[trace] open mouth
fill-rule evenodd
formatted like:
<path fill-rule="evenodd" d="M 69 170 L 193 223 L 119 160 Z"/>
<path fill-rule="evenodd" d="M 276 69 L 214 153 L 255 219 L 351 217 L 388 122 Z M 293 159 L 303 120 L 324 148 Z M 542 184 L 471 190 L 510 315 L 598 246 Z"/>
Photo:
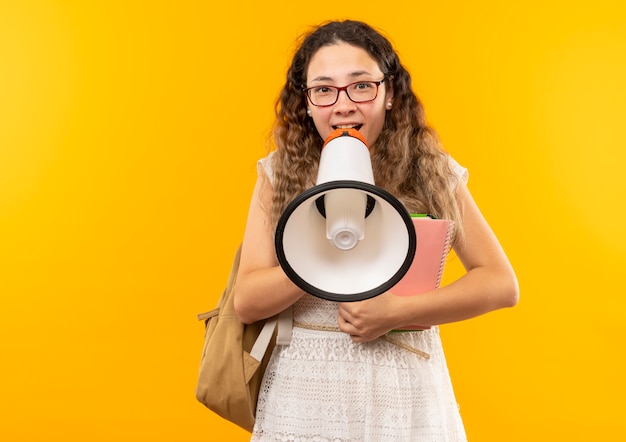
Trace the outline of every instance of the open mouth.
<path fill-rule="evenodd" d="M 359 125 L 342 125 L 332 126 L 334 130 L 339 129 L 354 129 L 358 131 L 360 130 L 363 125 L 361 124 L 357 124 Z"/>

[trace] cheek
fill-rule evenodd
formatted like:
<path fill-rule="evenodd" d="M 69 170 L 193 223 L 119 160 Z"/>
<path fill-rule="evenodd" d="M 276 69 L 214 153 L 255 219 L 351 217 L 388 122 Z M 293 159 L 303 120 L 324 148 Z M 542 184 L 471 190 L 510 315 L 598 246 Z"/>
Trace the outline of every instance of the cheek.
<path fill-rule="evenodd" d="M 369 119 L 369 123 L 366 128 L 367 130 L 365 135 L 367 140 L 370 145 L 374 144 L 381 132 L 384 125 L 386 115 L 386 111 L 383 110 L 382 112 L 377 112 L 376 114 L 372 114 Z"/>
<path fill-rule="evenodd" d="M 318 133 L 322 139 L 326 139 L 330 134 L 332 132 L 332 128 L 328 125 L 329 117 L 319 113 L 314 113 L 312 116 L 313 122 L 316 128 Z"/>

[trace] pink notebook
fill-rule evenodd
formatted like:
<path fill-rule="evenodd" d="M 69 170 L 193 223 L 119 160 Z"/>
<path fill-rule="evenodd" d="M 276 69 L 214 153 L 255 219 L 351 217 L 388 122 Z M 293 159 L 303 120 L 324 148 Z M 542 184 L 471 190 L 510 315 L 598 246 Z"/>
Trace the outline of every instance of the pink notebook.
<path fill-rule="evenodd" d="M 417 242 L 415 257 L 409 269 L 403 278 L 389 290 L 394 294 L 400 296 L 412 296 L 421 294 L 439 287 L 450 246 L 452 227 L 452 222 L 448 220 L 440 220 L 421 215 L 412 215 L 416 232 Z M 425 330 L 431 326 L 409 325 L 398 330 Z"/>

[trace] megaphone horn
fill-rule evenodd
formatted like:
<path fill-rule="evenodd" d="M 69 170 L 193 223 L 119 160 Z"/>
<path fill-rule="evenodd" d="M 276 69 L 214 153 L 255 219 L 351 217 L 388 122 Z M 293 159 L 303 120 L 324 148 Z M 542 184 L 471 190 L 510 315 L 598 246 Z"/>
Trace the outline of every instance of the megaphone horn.
<path fill-rule="evenodd" d="M 393 195 L 374 185 L 369 149 L 362 135 L 354 129 L 337 129 L 326 139 L 321 155 L 316 185 L 300 194 L 286 207 L 277 224 L 275 242 L 278 261 L 289 278 L 301 289 L 315 296 L 332 301 L 357 301 L 377 296 L 394 286 L 407 272 L 414 258 L 416 247 L 416 236 L 413 222 L 407 210 Z"/>

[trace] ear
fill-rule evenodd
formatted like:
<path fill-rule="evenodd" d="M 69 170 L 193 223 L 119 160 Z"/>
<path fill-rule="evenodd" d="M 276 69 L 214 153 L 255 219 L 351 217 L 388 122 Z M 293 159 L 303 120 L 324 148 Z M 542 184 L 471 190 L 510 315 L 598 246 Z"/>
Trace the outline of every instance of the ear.
<path fill-rule="evenodd" d="M 386 82 L 385 83 L 386 94 L 389 95 L 389 98 L 393 98 L 394 90 L 394 82 L 395 76 L 391 75 L 389 75 Z"/>
<path fill-rule="evenodd" d="M 385 83 L 386 88 L 385 89 L 385 103 L 387 110 L 391 109 L 393 102 L 394 93 L 393 92 L 393 83 L 391 80 Z"/>

